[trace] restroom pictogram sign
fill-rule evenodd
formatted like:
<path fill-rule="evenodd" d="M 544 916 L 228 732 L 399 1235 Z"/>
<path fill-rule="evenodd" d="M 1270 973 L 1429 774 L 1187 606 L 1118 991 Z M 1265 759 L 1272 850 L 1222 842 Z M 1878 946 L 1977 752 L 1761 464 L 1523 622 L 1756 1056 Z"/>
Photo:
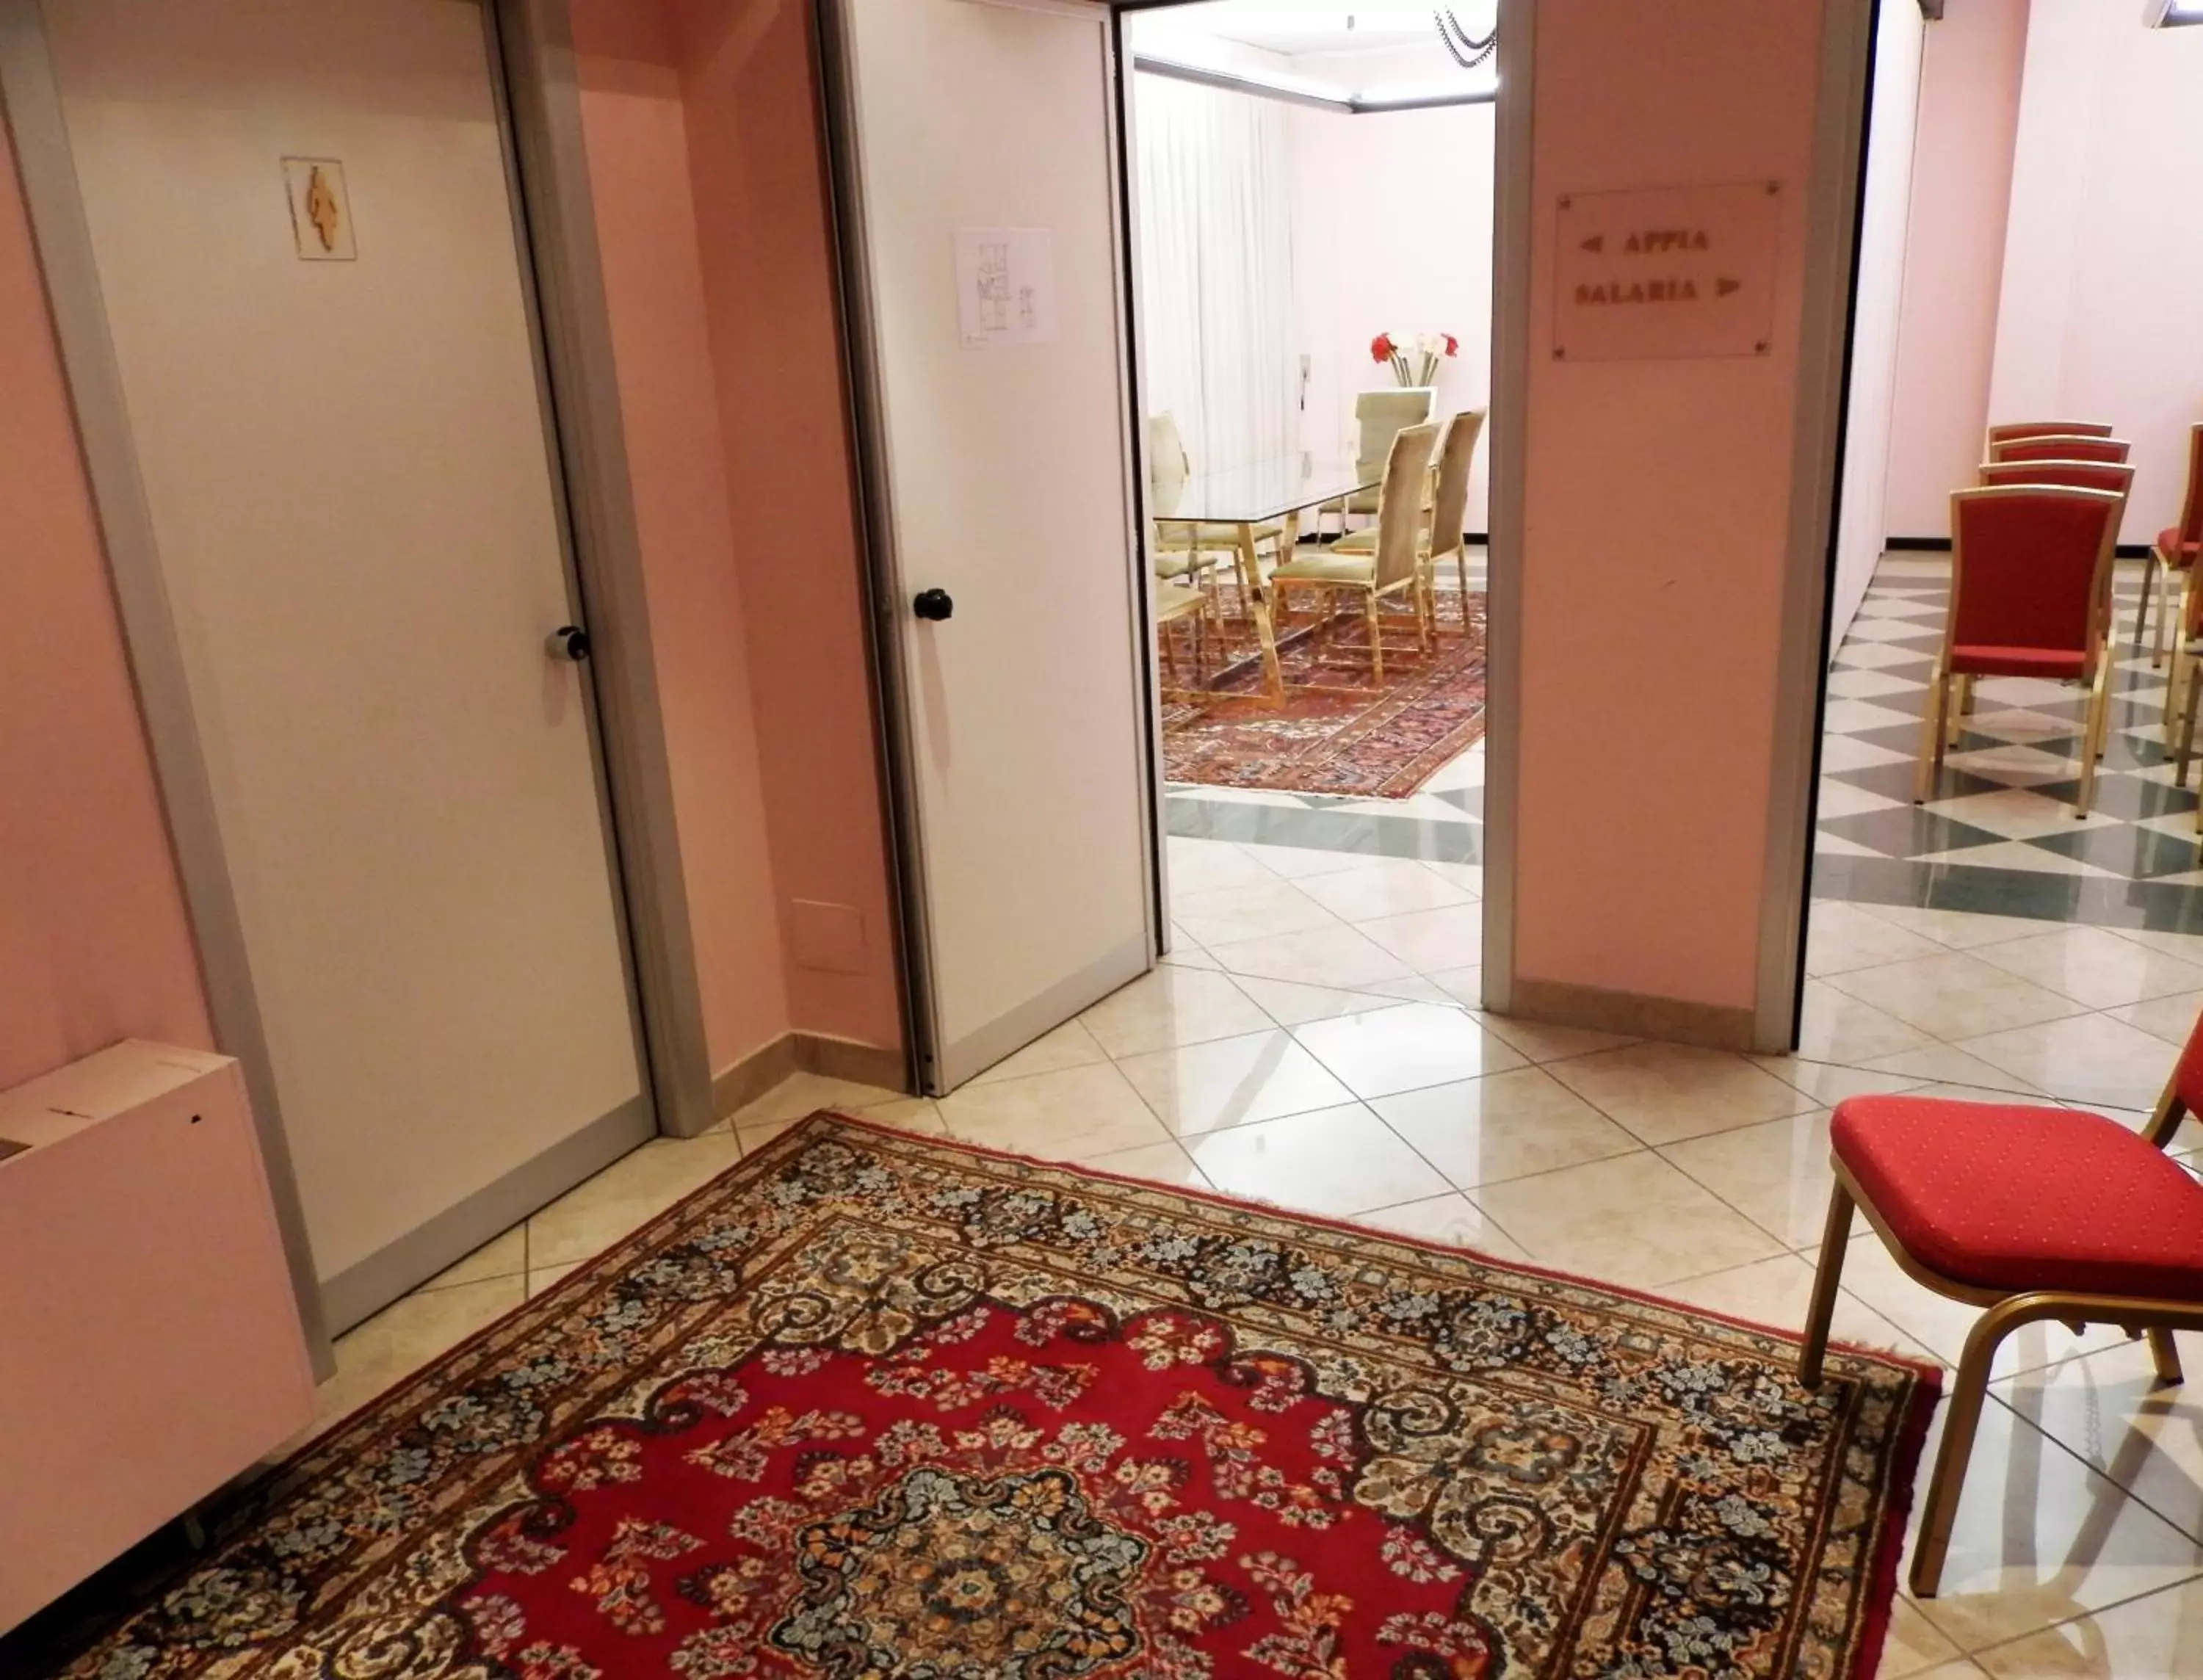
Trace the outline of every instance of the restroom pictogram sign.
<path fill-rule="evenodd" d="M 1759 180 L 1710 186 L 1563 194 L 1557 202 L 1558 262 L 1552 356 L 1560 360 L 1678 359 L 1767 355 L 1770 351 L 1777 244 L 1783 194 L 1779 182 Z"/>

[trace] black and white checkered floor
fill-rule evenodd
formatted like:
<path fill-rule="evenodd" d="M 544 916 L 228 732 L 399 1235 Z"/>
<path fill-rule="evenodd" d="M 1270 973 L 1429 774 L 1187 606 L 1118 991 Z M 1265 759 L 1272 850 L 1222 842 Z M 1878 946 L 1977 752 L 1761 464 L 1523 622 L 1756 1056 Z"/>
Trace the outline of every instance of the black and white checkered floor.
<path fill-rule="evenodd" d="M 2161 734 L 2165 677 L 2130 646 L 2140 564 L 2122 562 L 2115 586 L 2121 643 L 2110 740 L 2088 819 L 2070 815 L 2085 698 L 2080 688 L 2019 678 L 1986 681 L 1931 802 L 1911 804 L 1919 725 L 1947 600 L 1948 557 L 1896 553 L 1887 556 L 1829 674 L 1812 891 L 1816 899 L 1984 913 L 2103 927 L 2203 934 L 2203 852 L 2195 833 L 2196 788 L 2176 788 Z M 1472 865 L 1481 863 L 1483 753 L 1480 743 L 1410 800 L 1376 800 L 1174 786 L 1166 804 L 1172 834 Z"/>
<path fill-rule="evenodd" d="M 2116 584 L 2119 636 L 2109 740 L 2088 818 L 2072 816 L 2086 695 L 2078 687 L 2030 679 L 1985 679 L 1931 800 L 1912 805 L 1921 722 L 1948 598 L 1948 563 L 1942 556 L 1887 556 L 1829 674 L 1813 892 L 1819 897 L 2169 930 L 2203 932 L 2203 858 L 2196 835 L 2197 791 L 2176 787 L 2162 732 L 2165 675 L 2130 645 L 2141 567 L 2123 562 Z"/>

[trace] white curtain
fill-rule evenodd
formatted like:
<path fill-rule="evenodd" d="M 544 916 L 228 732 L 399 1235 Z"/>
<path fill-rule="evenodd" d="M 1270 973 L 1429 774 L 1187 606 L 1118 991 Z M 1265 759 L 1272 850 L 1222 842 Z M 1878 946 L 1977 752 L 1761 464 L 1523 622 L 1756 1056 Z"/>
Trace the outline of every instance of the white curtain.
<path fill-rule="evenodd" d="M 1141 269 L 1140 321 L 1145 352 L 1144 407 L 1174 416 L 1196 471 L 1216 470 L 1283 456 L 1298 448 L 1298 393 L 1295 348 L 1288 109 L 1276 102 L 1143 74 L 1135 79 Z"/>

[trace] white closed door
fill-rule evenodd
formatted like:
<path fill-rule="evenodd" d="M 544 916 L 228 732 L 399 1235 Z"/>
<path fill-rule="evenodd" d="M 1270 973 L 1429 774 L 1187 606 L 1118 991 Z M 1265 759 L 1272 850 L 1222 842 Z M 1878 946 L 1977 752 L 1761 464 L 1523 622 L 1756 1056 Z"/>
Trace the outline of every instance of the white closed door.
<path fill-rule="evenodd" d="M 174 616 L 310 1241 L 333 1329 L 357 1319 L 650 1132 L 643 1085 L 584 666 L 548 657 L 546 636 L 576 619 L 484 18 L 472 0 L 45 0 L 42 12 L 165 587 Z"/>
<path fill-rule="evenodd" d="M 1131 507 L 1112 30 L 1106 8 L 1049 1 L 841 0 L 830 11 L 830 72 L 867 437 L 872 543 L 885 562 L 893 708 L 900 722 L 923 1076 L 931 1090 L 950 1089 L 1153 966 L 1154 945 L 1148 689 L 1139 657 L 1144 628 Z"/>

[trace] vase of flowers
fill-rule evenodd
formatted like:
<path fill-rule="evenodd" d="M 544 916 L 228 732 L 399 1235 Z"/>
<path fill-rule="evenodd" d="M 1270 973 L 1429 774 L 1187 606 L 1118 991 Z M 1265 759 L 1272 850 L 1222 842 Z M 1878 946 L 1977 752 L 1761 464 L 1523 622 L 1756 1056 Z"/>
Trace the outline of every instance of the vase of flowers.
<path fill-rule="evenodd" d="M 1459 340 L 1450 333 L 1426 332 L 1410 335 L 1381 332 L 1371 343 L 1372 359 L 1379 364 L 1390 366 L 1399 386 L 1406 388 L 1432 386 L 1442 361 L 1457 357 Z"/>

